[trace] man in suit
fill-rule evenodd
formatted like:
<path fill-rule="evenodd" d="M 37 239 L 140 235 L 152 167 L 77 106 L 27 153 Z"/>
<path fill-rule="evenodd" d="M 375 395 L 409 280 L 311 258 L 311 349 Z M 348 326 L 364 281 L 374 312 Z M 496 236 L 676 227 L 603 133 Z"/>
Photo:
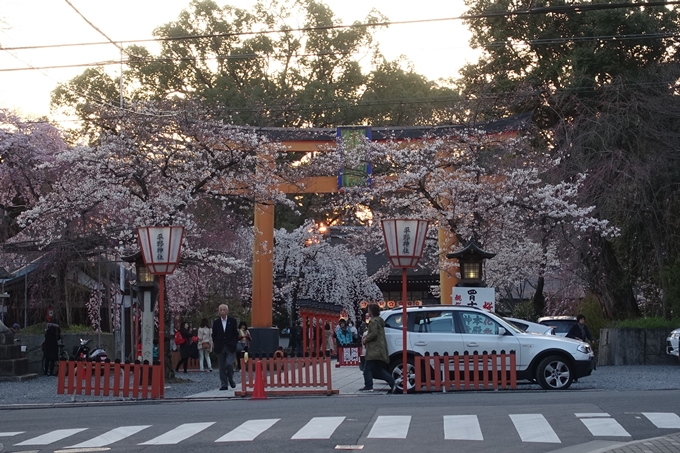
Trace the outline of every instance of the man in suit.
<path fill-rule="evenodd" d="M 212 337 L 214 346 L 214 350 L 218 357 L 219 372 L 221 384 L 220 390 L 227 390 L 229 384 L 234 389 L 236 385 L 233 379 L 233 366 L 236 356 L 236 350 L 238 339 L 238 331 L 236 318 L 228 317 L 228 306 L 224 304 L 219 306 L 219 317 L 213 321 L 212 332 Z"/>

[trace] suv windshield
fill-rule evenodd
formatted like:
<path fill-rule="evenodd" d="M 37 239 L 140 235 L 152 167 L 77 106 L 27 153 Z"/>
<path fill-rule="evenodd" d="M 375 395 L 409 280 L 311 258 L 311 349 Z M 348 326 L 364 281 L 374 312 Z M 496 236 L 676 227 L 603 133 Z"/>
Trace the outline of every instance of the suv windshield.
<path fill-rule="evenodd" d="M 545 320 L 540 323 L 547 326 L 551 326 L 555 327 L 555 332 L 564 334 L 568 333 L 572 325 L 577 322 L 574 320 L 567 320 L 564 319 L 560 320 Z"/>

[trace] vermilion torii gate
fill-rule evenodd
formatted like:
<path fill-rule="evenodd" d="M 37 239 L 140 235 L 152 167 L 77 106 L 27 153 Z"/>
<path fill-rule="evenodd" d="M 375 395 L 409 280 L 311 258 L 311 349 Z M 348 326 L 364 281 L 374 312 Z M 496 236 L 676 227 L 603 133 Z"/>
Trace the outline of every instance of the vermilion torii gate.
<path fill-rule="evenodd" d="M 252 309 L 251 323 L 253 328 L 271 328 L 273 307 L 273 255 L 274 233 L 274 206 L 270 204 L 258 203 L 256 199 L 254 218 L 254 239 Z M 298 130 L 269 128 L 256 130 L 274 142 L 282 144 L 288 152 L 328 152 L 336 143 L 337 131 L 332 129 Z M 451 126 L 389 128 L 385 127 L 370 128 L 372 141 L 384 141 L 388 139 L 405 140 L 424 139 L 428 136 L 450 136 L 462 126 Z M 280 184 L 276 187 L 283 193 L 311 194 L 334 193 L 338 192 L 338 176 L 333 176 L 304 178 L 295 184 Z M 441 304 L 451 304 L 452 289 L 458 281 L 455 274 L 451 274 L 440 267 Z M 521 119 L 512 118 L 485 125 L 486 132 L 514 136 Z M 455 238 L 450 231 L 440 228 L 438 232 L 439 250 L 448 251 L 455 245 Z M 442 259 L 447 253 L 441 253 Z M 363 125 L 358 128 L 368 128 Z"/>

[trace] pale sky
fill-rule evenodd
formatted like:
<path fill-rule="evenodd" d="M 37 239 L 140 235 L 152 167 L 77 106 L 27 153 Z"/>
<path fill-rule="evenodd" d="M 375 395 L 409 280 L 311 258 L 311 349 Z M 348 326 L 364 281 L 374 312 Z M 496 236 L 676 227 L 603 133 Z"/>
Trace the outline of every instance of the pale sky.
<path fill-rule="evenodd" d="M 107 45 L 33 50 L 0 50 L 0 108 L 11 108 L 23 115 L 49 115 L 50 92 L 61 82 L 65 82 L 84 71 L 85 67 L 7 72 L 3 69 L 88 63 L 120 59 L 119 50 L 111 44 Z M 455 77 L 459 68 L 467 61 L 475 61 L 475 54 L 467 47 L 470 35 L 461 20 L 419 24 L 393 25 L 376 35 L 383 54 L 390 60 L 403 53 L 413 62 L 416 71 L 431 79 Z M 0 0 L 0 44 L 3 48 L 86 42 L 102 42 L 107 40 L 85 22 L 64 0 Z M 190 0 L 71 0 L 72 4 L 91 22 L 114 41 L 152 38 L 152 32 L 155 27 L 176 19 L 180 11 L 189 5 Z M 413 2 L 389 0 L 325 0 L 343 24 L 362 21 L 373 7 L 393 21 L 457 17 L 465 12 L 464 0 L 420 0 Z M 248 10 L 254 2 L 250 0 L 215 0 L 220 5 L 230 4 Z M 119 74 L 119 65 L 105 66 L 111 74 Z M 156 54 L 157 48 L 151 43 L 141 43 Z"/>

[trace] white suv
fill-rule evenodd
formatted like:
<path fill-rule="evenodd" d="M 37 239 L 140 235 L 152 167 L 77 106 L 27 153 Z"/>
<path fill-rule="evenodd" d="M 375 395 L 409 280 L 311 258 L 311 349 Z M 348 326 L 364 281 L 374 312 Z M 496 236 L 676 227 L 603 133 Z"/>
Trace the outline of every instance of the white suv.
<path fill-rule="evenodd" d="M 595 368 L 595 358 L 591 348 L 586 342 L 549 335 L 537 335 L 524 332 L 493 313 L 484 310 L 461 306 L 438 305 L 408 308 L 408 335 L 408 390 L 415 386 L 414 356 L 460 353 L 515 351 L 517 363 L 517 378 L 538 382 L 542 388 L 549 390 L 568 388 L 574 380 L 590 375 Z M 390 362 L 389 369 L 397 381 L 397 387 L 402 388 L 402 308 L 382 312 L 381 316 L 385 322 L 385 331 Z"/>

